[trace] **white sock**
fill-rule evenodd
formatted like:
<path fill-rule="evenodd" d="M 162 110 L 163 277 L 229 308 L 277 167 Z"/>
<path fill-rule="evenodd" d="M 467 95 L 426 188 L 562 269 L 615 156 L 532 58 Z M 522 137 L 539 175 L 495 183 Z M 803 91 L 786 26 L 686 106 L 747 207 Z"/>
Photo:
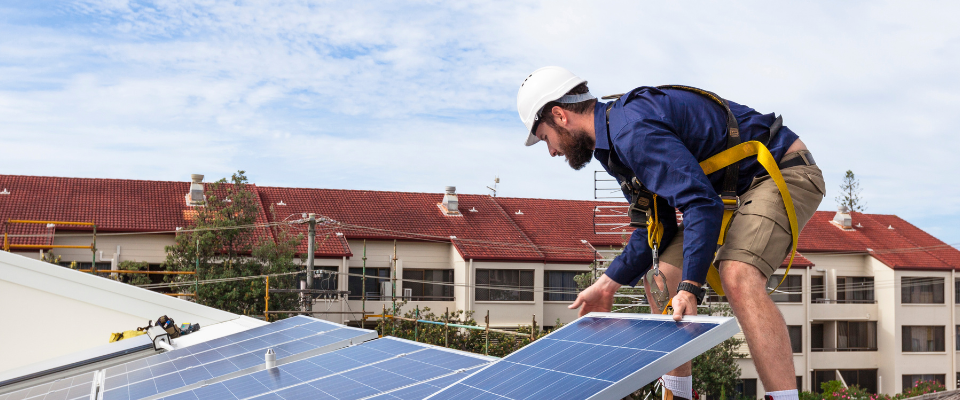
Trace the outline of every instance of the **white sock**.
<path fill-rule="evenodd" d="M 771 396 L 773 400 L 799 400 L 798 392 L 797 388 L 792 390 L 786 390 L 770 392 L 766 392 L 766 396 Z"/>
<path fill-rule="evenodd" d="M 672 392 L 675 397 L 679 397 L 687 399 L 692 399 L 692 376 L 679 377 L 667 375 L 663 375 L 662 378 L 664 383 L 664 387 Z M 779 398 L 774 400 L 780 400 Z"/>

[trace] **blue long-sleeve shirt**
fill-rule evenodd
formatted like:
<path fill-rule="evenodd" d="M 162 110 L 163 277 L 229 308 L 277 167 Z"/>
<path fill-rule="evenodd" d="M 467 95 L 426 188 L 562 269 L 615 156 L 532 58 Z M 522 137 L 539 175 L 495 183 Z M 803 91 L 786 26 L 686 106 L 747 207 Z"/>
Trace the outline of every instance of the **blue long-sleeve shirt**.
<path fill-rule="evenodd" d="M 647 189 L 666 200 L 667 208 L 661 201 L 658 213 L 666 228 L 661 244 L 664 249 L 672 240 L 675 233 L 675 207 L 684 214 L 683 279 L 703 283 L 714 256 L 722 219 L 723 206 L 718 194 L 725 174 L 722 169 L 708 176 L 704 174 L 698 163 L 725 150 L 727 137 L 726 112 L 720 105 L 703 96 L 683 90 L 642 87 L 629 92 L 616 101 L 609 115 L 609 135 L 622 163 L 632 171 Z M 652 265 L 652 253 L 647 243 L 646 229 L 637 229 L 632 234 L 622 254 L 613 261 L 605 273 L 619 284 L 634 286 Z M 749 107 L 729 101 L 730 108 L 737 119 L 742 143 L 754 139 L 768 131 L 775 118 L 775 114 L 761 114 Z M 595 111 L 596 148 L 595 157 L 612 176 L 616 176 L 607 164 L 610 147 L 606 117 L 606 104 L 598 102 Z M 753 156 L 740 162 L 740 174 L 738 178 L 738 194 L 745 193 L 754 177 L 763 173 L 763 168 Z M 778 161 L 798 136 L 785 126 L 766 145 Z"/>

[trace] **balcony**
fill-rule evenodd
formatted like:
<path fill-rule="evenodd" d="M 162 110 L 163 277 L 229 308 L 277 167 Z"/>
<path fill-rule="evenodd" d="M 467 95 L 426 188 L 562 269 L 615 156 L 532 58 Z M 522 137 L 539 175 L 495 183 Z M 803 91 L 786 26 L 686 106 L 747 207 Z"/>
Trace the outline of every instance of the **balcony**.
<path fill-rule="evenodd" d="M 879 353 L 875 349 L 872 351 L 856 351 L 852 352 L 840 351 L 832 351 L 814 352 L 809 355 L 810 357 L 811 368 L 816 369 L 870 369 L 878 367 L 878 361 Z"/>

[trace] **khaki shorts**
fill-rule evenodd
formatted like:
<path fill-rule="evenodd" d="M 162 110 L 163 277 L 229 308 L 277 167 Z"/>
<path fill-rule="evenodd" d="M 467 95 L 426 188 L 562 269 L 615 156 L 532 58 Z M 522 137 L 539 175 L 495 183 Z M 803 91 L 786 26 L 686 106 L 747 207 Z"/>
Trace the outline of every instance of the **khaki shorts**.
<path fill-rule="evenodd" d="M 733 216 L 723 245 L 718 251 L 715 264 L 722 260 L 736 260 L 755 266 L 768 278 L 777 270 L 789 254 L 792 244 L 792 239 L 789 222 L 782 198 L 773 180 L 768 175 L 755 178 L 747 192 L 740 196 L 741 206 Z M 781 171 L 793 202 L 800 230 L 813 215 L 825 195 L 825 185 L 821 170 L 815 165 L 804 165 L 787 168 Z M 661 261 L 682 268 L 683 262 L 683 224 L 681 224 L 676 235 L 660 256 Z M 794 152 L 784 156 L 781 162 L 786 161 L 799 156 L 800 152 Z"/>

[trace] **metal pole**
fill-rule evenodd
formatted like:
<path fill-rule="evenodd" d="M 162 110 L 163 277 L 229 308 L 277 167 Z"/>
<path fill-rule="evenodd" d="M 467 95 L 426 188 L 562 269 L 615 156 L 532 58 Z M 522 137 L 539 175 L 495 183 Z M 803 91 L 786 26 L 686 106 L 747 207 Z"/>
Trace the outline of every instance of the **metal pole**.
<path fill-rule="evenodd" d="M 386 324 L 385 318 L 386 314 L 385 313 L 385 304 L 382 305 L 381 322 L 381 332 L 380 337 L 384 337 L 385 335 L 385 322 Z"/>
<path fill-rule="evenodd" d="M 362 311 L 365 315 L 366 288 L 366 259 L 367 261 L 366 253 L 366 238 L 363 241 L 363 253 L 362 262 L 363 260 L 362 269 L 362 286 L 361 290 L 362 300 Z"/>
<path fill-rule="evenodd" d="M 536 340 L 536 316 L 534 313 L 532 318 L 531 333 L 531 342 L 535 340 Z"/>
<path fill-rule="evenodd" d="M 265 284 L 266 291 L 265 292 L 265 311 L 264 315 L 265 317 L 265 321 L 269 322 L 269 312 L 268 314 L 269 308 L 269 275 L 264 278 L 266 279 Z"/>
<path fill-rule="evenodd" d="M 391 294 L 392 300 L 393 314 L 396 315 L 397 313 L 396 298 L 396 280 L 397 258 L 397 242 L 395 238 L 394 243 L 394 250 L 391 277 L 392 283 L 392 287 Z"/>
<path fill-rule="evenodd" d="M 96 261 L 96 226 L 94 223 L 93 228 L 93 242 L 91 246 L 92 254 L 92 261 L 91 270 L 94 276 L 97 272 Z"/>
<path fill-rule="evenodd" d="M 8 239 L 8 233 L 5 232 L 4 234 L 3 249 L 4 251 L 8 252 L 10 251 Z"/>
<path fill-rule="evenodd" d="M 418 340 L 418 321 L 414 321 L 415 329 L 415 342 L 419 341 Z M 419 320 L 420 318 L 419 306 L 417 304 L 416 309 L 416 320 Z"/>
<path fill-rule="evenodd" d="M 310 213 L 308 216 L 308 221 L 309 225 L 308 234 L 309 241 L 308 246 L 307 273 L 307 287 L 314 290 L 313 281 L 314 260 L 316 229 L 316 219 L 314 213 Z"/>
<path fill-rule="evenodd" d="M 449 311 L 449 307 L 447 307 L 444 316 L 444 343 L 445 347 L 449 347 L 448 344 L 448 336 Z"/>
<path fill-rule="evenodd" d="M 485 317 L 485 345 L 484 347 L 485 355 L 489 355 L 489 334 L 490 330 L 489 325 L 489 310 L 487 310 L 487 313 Z"/>
<path fill-rule="evenodd" d="M 199 302 L 198 296 L 199 288 L 199 246 L 201 240 L 197 239 L 197 244 L 195 257 L 196 259 L 195 282 L 195 298 L 194 296 L 195 301 Z"/>

